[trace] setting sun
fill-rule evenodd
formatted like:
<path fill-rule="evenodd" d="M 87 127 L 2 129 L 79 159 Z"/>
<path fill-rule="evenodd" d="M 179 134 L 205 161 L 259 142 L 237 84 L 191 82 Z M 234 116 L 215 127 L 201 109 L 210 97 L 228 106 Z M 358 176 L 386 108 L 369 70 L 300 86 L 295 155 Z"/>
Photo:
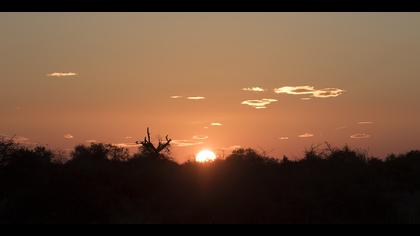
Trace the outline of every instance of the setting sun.
<path fill-rule="evenodd" d="M 216 157 L 216 155 L 213 151 L 207 150 L 201 150 L 196 156 L 196 161 L 202 163 L 210 162 L 215 161 Z"/>

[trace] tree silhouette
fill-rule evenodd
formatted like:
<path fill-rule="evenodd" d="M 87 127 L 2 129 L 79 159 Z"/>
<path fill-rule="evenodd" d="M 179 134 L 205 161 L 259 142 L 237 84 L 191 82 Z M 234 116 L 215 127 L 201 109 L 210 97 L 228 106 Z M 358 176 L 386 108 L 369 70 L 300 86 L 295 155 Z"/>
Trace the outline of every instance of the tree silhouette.
<path fill-rule="evenodd" d="M 168 138 L 168 135 L 166 135 L 165 140 L 166 138 L 166 142 L 161 142 L 163 141 L 159 138 L 158 144 L 157 148 L 151 141 L 150 135 L 150 131 L 148 127 L 147 129 L 147 136 L 143 138 L 145 139 L 142 141 L 137 141 L 136 144 L 140 144 L 142 145 L 141 148 L 143 153 L 146 154 L 151 155 L 155 157 L 162 157 L 161 153 L 162 151 L 166 151 L 169 152 L 170 144 L 170 142 L 173 140 Z"/>
<path fill-rule="evenodd" d="M 154 146 L 151 142 L 149 129 L 138 153 L 130 154 L 127 149 L 107 144 L 80 145 L 75 147 L 68 162 L 56 162 L 57 154 L 44 147 L 29 147 L 15 142 L 11 139 L 0 138 L 0 168 L 0 223 L 198 223 L 420 223 L 420 151 L 413 151 L 380 159 L 368 157 L 366 153 L 346 147 L 336 148 L 328 144 L 326 150 L 313 145 L 301 159 L 291 160 L 287 158 L 277 159 L 251 149 L 237 149 L 224 159 L 217 160 L 209 165 L 203 165 L 192 161 L 182 164 L 169 160 L 162 152 L 168 149 L 170 144 L 169 137 Z"/>
<path fill-rule="evenodd" d="M 129 159 L 129 153 L 127 149 L 109 144 L 93 143 L 89 146 L 81 145 L 76 146 L 73 152 L 71 153 L 73 160 L 84 159 L 88 158 L 91 159 L 102 160 L 109 161 L 107 160 L 120 161 L 125 161 Z"/>

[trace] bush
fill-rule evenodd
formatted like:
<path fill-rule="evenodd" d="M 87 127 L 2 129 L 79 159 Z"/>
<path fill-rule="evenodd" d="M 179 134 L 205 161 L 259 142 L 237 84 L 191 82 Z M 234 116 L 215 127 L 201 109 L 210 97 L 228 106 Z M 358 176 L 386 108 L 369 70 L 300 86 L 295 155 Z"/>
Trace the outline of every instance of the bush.
<path fill-rule="evenodd" d="M 107 144 L 78 145 L 71 154 L 72 159 L 64 163 L 54 162 L 55 154 L 44 147 L 29 148 L 4 139 L 0 143 L 0 223 L 420 223 L 420 206 L 418 197 L 420 192 L 420 151 L 414 151 L 381 159 L 368 157 L 365 153 L 353 150 L 348 147 L 336 148 L 329 146 L 324 150 L 314 146 L 307 150 L 303 159 L 291 162 L 286 156 L 281 161 L 249 149 L 237 149 L 225 159 L 205 164 L 190 162 L 179 164 L 171 160 L 170 156 L 150 154 L 143 151 L 130 156 L 127 149 Z"/>

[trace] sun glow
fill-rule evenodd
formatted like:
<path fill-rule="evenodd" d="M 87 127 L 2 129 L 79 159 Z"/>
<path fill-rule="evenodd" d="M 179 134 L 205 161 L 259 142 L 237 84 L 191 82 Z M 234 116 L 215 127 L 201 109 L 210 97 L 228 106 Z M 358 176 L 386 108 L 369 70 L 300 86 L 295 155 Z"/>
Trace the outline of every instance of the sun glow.
<path fill-rule="evenodd" d="M 196 162 L 203 163 L 215 161 L 217 157 L 216 158 L 216 154 L 212 151 L 208 150 L 201 150 L 196 156 Z"/>

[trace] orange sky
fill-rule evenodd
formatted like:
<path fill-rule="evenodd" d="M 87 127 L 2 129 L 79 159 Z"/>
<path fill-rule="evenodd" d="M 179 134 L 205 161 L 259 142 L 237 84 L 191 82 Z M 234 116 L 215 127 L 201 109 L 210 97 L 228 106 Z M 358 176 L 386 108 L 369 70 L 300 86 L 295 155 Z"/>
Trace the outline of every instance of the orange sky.
<path fill-rule="evenodd" d="M 419 148 L 420 114 L 418 93 L 420 70 L 418 63 L 420 59 L 420 13 L 142 13 L 0 13 L 0 72 L 0 134 L 7 136 L 17 135 L 21 142 L 47 144 L 52 148 L 65 149 L 94 140 L 102 142 L 132 146 L 135 140 L 143 138 L 146 127 L 151 127 L 152 135 L 170 135 L 174 140 L 173 156 L 180 162 L 191 159 L 198 150 L 208 148 L 226 154 L 235 146 L 250 147 L 280 157 L 285 154 L 297 159 L 307 147 L 327 141 L 337 145 L 347 144 L 367 150 L 373 155 L 385 155 L 391 152 L 401 152 Z"/>

